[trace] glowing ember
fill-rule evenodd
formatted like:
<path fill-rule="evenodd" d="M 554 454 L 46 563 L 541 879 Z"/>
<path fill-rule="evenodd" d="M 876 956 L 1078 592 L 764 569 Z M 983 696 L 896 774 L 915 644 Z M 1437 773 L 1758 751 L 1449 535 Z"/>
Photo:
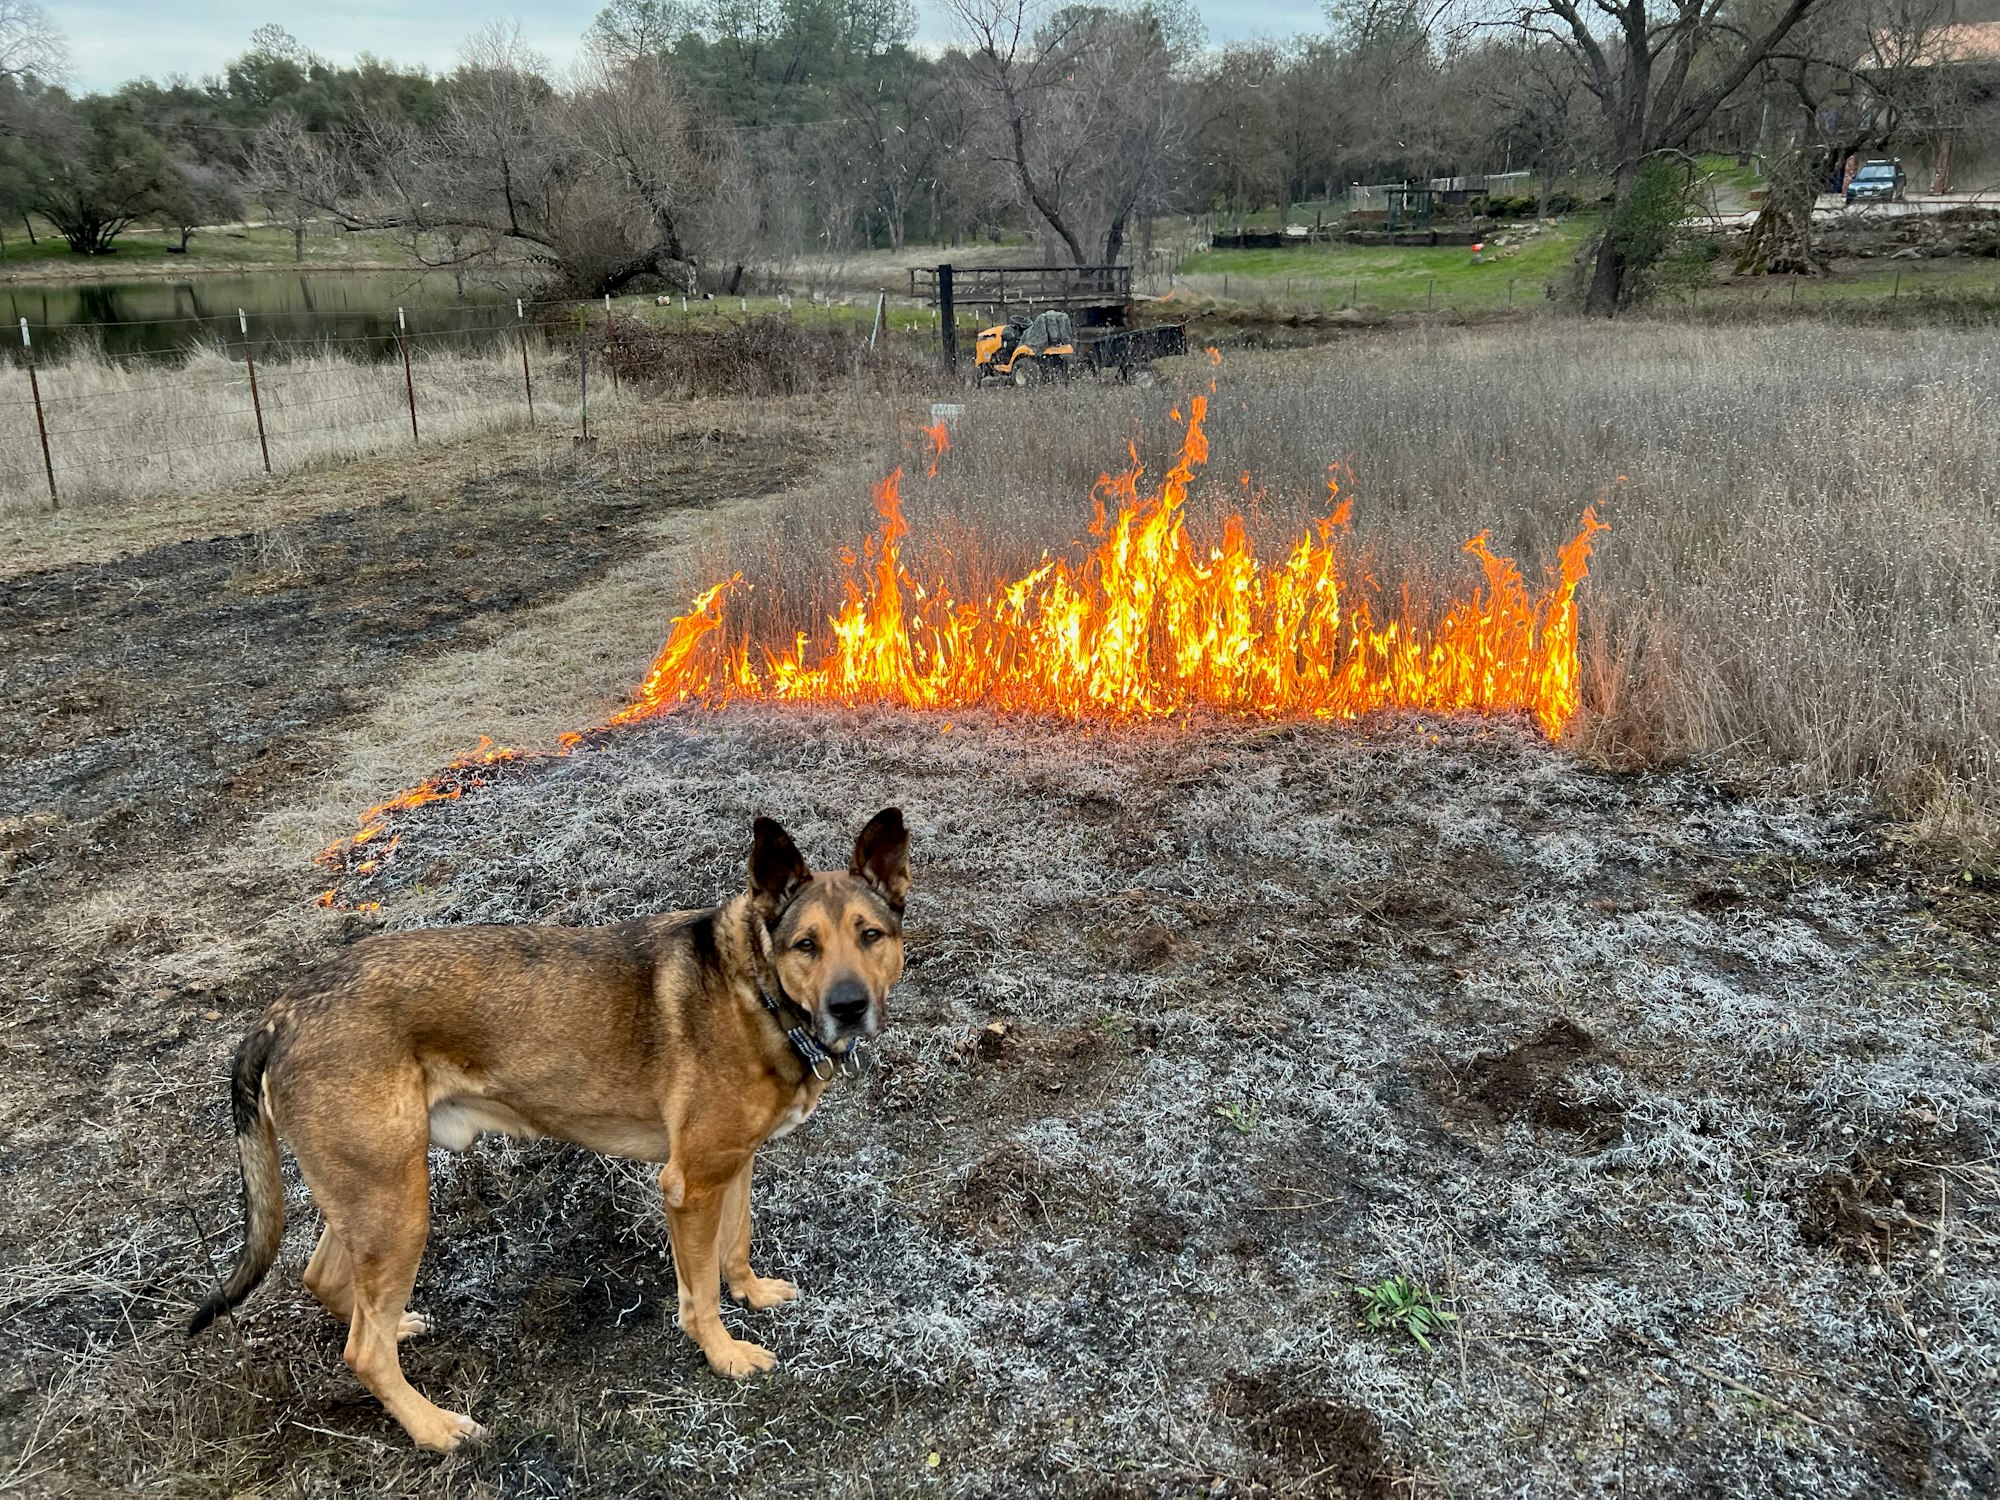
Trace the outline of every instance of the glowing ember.
<path fill-rule="evenodd" d="M 1529 712 L 1549 737 L 1557 737 L 1579 706 L 1575 592 L 1601 524 L 1589 510 L 1545 589 L 1531 594 L 1514 562 L 1491 552 L 1484 534 L 1466 544 L 1484 578 L 1429 626 L 1407 619 L 1376 620 L 1367 600 L 1344 598 L 1341 539 L 1352 506 L 1345 501 L 1275 561 L 1260 560 L 1240 515 L 1229 517 L 1213 545 L 1199 545 L 1183 515 L 1195 469 L 1207 458 L 1204 397 L 1191 403 L 1179 456 L 1156 490 L 1142 492 L 1139 468 L 1099 481 L 1097 545 L 1078 566 L 1058 559 L 963 602 L 911 578 L 901 561 L 905 536 L 898 469 L 875 492 L 881 526 L 847 581 L 845 602 L 819 638 L 770 651 L 731 623 L 727 604 L 741 577 L 716 584 L 679 619 L 634 702 L 611 722 L 627 724 L 691 702 L 713 707 L 739 699 L 896 704 L 919 708 L 988 707 L 1072 718 L 1152 718 L 1202 707 L 1277 717 L 1350 718 L 1387 707 L 1453 712 Z"/>
<path fill-rule="evenodd" d="M 1340 550 L 1351 510 L 1333 482 L 1331 513 L 1274 560 L 1259 558 L 1241 514 L 1229 516 L 1211 545 L 1195 540 L 1183 514 L 1195 472 L 1207 457 L 1206 398 L 1192 399 L 1178 456 L 1155 490 L 1144 490 L 1139 465 L 1098 481 L 1093 549 L 1080 563 L 1052 559 L 967 601 L 913 579 L 904 567 L 900 468 L 876 487 L 880 529 L 851 563 L 844 603 L 819 636 L 770 650 L 728 612 L 741 575 L 714 584 L 679 618 L 631 703 L 605 726 L 632 724 L 692 703 L 712 708 L 737 700 L 892 704 L 931 709 L 979 707 L 1076 719 L 1140 720 L 1206 709 L 1284 718 L 1353 718 L 1379 709 L 1531 714 L 1546 736 L 1556 739 L 1580 706 L 1576 592 L 1602 524 L 1589 508 L 1542 590 L 1531 592 L 1514 562 L 1491 552 L 1485 533 L 1465 544 L 1482 576 L 1429 623 L 1411 612 L 1378 621 L 1367 600 L 1342 594 L 1349 572 Z M 393 813 L 463 796 L 494 763 L 569 755 L 583 740 L 571 733 L 553 751 L 519 752 L 485 740 L 438 775 L 367 810 L 356 835 L 325 850 L 319 863 L 346 873 L 370 874 L 396 847 L 386 828 Z M 924 429 L 932 476 L 950 441 L 944 425 Z"/>

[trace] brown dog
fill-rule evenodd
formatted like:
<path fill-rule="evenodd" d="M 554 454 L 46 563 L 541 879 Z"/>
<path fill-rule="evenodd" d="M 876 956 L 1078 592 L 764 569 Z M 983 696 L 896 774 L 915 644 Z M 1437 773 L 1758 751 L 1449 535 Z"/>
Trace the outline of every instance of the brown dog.
<path fill-rule="evenodd" d="M 750 1189 L 755 1151 L 808 1116 L 831 1078 L 884 1023 L 886 995 L 901 974 L 908 835 L 899 809 L 880 811 L 858 835 L 848 873 L 814 875 L 779 824 L 756 819 L 747 890 L 722 906 L 591 929 L 492 926 L 418 931 L 369 938 L 315 972 L 301 993 L 278 1001 L 236 1053 L 231 1096 L 244 1182 L 246 1238 L 228 1280 L 194 1315 L 191 1334 L 249 1294 L 276 1259 L 284 1223 L 278 1137 L 289 1143 L 326 1223 L 303 1280 L 330 1312 L 349 1324 L 344 1360 L 421 1447 L 445 1452 L 483 1431 L 470 1418 L 435 1407 L 403 1378 L 396 1343 L 426 1325 L 405 1309 L 428 1233 L 428 1145 L 463 1149 L 481 1131 L 560 1138 L 601 1152 L 659 1162 L 677 1275 L 679 1322 L 719 1373 L 741 1379 L 776 1364 L 768 1350 L 730 1336 L 719 1319 L 719 1276 L 754 1309 L 795 1298 L 795 1286 L 752 1273 Z"/>

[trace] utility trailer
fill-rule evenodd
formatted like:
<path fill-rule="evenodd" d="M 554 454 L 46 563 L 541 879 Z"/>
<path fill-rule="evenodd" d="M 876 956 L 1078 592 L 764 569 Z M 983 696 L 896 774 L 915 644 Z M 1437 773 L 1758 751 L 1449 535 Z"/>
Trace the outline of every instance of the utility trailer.
<path fill-rule="evenodd" d="M 1053 308 L 1029 318 L 1024 312 L 978 333 L 975 354 L 975 368 L 979 384 L 1011 383 L 1022 388 L 1053 381 L 1066 382 L 1078 373 L 1130 381 L 1143 376 L 1153 360 L 1187 353 L 1185 324 L 1131 329 L 1114 327 L 1076 329 L 1068 313 Z"/>

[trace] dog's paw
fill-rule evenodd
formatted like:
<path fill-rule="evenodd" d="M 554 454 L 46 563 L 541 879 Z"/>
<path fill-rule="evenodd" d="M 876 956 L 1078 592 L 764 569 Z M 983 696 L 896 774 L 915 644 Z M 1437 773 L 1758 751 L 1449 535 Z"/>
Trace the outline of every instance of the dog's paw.
<path fill-rule="evenodd" d="M 430 1332 L 432 1326 L 423 1315 L 406 1311 L 401 1316 L 396 1336 L 399 1342 Z"/>
<path fill-rule="evenodd" d="M 712 1369 L 726 1377 L 740 1380 L 774 1369 L 778 1360 L 770 1351 L 752 1342 L 732 1339 L 704 1351 Z"/>
<path fill-rule="evenodd" d="M 795 1299 L 799 1296 L 799 1290 L 794 1284 L 782 1279 L 751 1276 L 739 1282 L 731 1282 L 729 1289 L 732 1298 L 757 1310 L 764 1310 Z"/>
<path fill-rule="evenodd" d="M 468 1416 L 433 1407 L 431 1417 L 419 1427 L 412 1427 L 411 1433 L 418 1447 L 441 1454 L 454 1452 L 462 1443 L 478 1441 L 488 1435 L 483 1427 Z"/>

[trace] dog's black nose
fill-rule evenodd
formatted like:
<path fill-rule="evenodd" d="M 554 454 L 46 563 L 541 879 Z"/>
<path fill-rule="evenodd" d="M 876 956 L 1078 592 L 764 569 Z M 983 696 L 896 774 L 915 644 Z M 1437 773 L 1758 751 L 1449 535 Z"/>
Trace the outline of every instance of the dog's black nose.
<path fill-rule="evenodd" d="M 852 980 L 836 982 L 826 993 L 823 1004 L 827 1014 L 844 1027 L 858 1026 L 865 1018 L 872 1000 L 865 984 Z"/>

